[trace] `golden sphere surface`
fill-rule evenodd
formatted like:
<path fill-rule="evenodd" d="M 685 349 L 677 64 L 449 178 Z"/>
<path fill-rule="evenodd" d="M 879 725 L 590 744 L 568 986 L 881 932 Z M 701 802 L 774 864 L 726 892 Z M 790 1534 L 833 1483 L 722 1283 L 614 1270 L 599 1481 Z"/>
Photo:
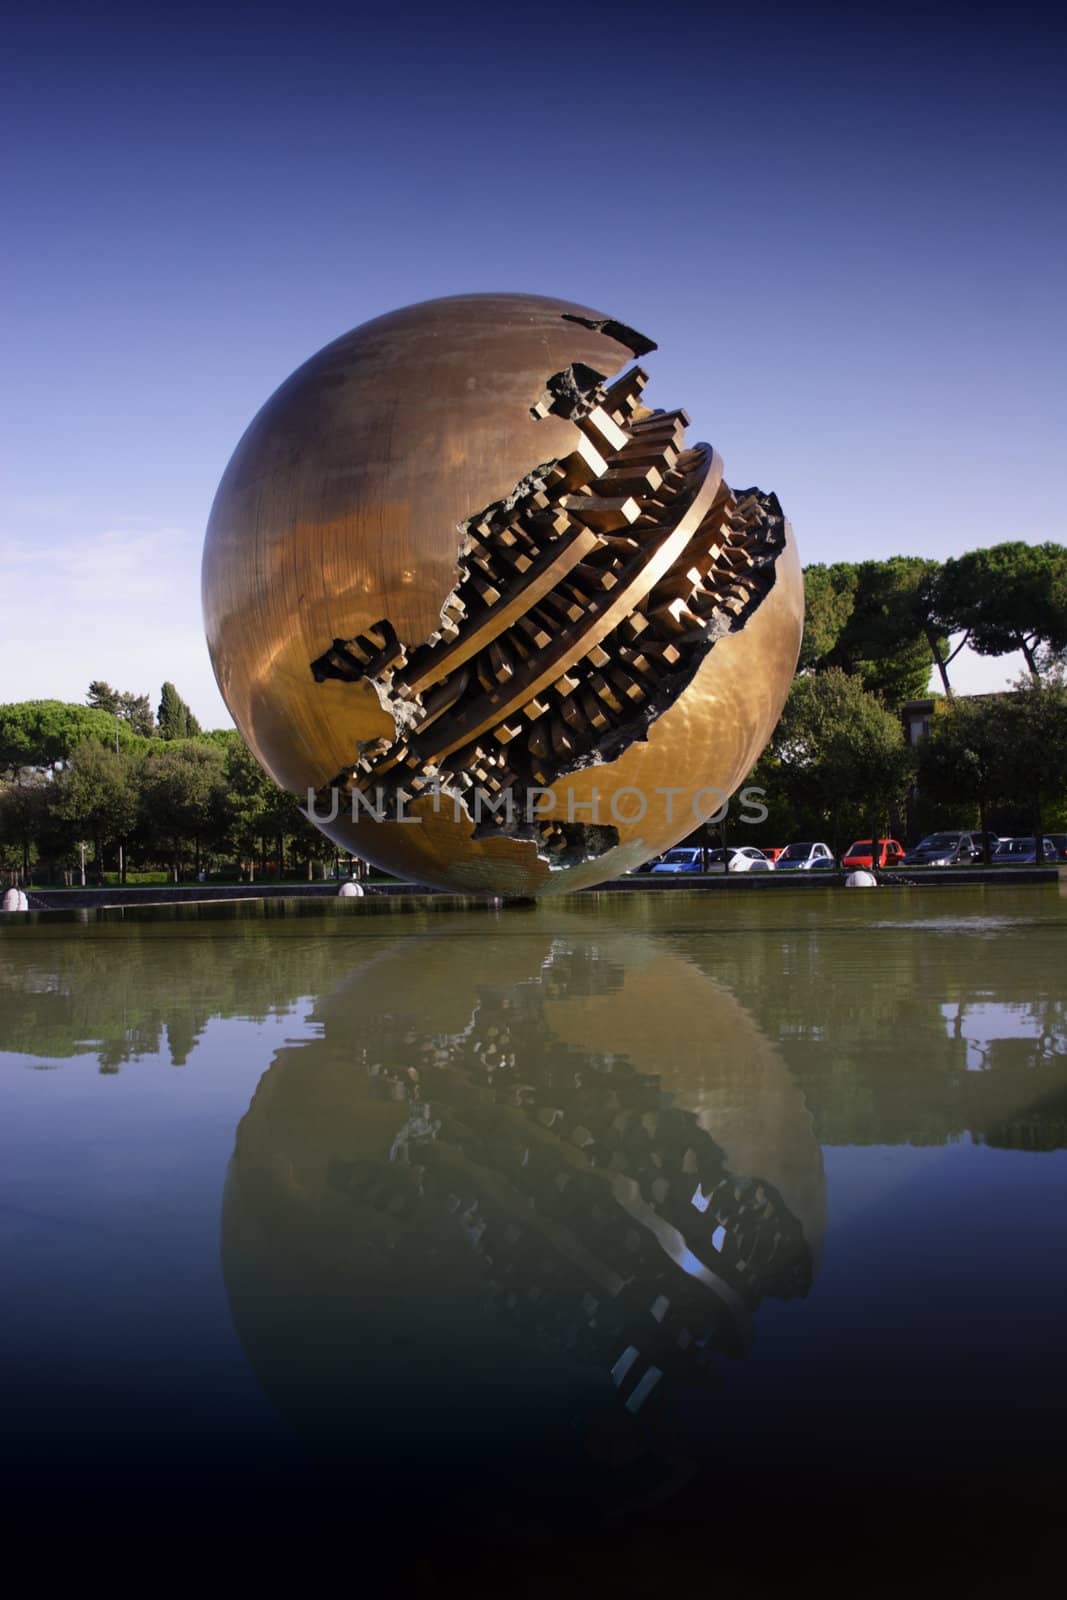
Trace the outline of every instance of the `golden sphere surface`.
<path fill-rule="evenodd" d="M 619 323 L 587 307 L 527 295 L 480 294 L 427 302 L 372 320 L 328 345 L 286 380 L 252 421 L 224 473 L 209 519 L 202 571 L 207 643 L 222 695 L 240 731 L 275 782 L 298 795 L 341 796 L 337 817 L 318 823 L 336 843 L 401 876 L 453 891 L 520 896 L 584 887 L 631 869 L 684 837 L 742 782 L 775 727 L 795 669 L 803 618 L 802 578 L 791 532 L 773 497 L 727 489 L 717 454 L 684 438 L 685 413 L 652 412 L 640 401 L 644 374 L 629 362 L 654 346 Z M 514 796 L 517 822 L 508 824 L 505 797 Z"/>

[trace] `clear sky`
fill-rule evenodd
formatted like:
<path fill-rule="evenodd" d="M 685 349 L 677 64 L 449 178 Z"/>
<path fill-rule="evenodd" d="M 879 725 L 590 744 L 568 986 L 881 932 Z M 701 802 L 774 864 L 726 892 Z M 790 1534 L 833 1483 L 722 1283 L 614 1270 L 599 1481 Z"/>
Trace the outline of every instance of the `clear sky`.
<path fill-rule="evenodd" d="M 609 4 L 296 6 L 56 7 L 43 0 L 4 26 L 0 72 L 2 407 L 0 698 L 82 698 L 93 676 L 153 696 L 170 677 L 207 725 L 227 722 L 202 642 L 198 557 L 217 478 L 254 411 L 292 369 L 337 334 L 392 307 L 439 295 L 500 288 L 556 295 L 599 307 L 656 338 L 651 403 L 688 408 L 697 434 L 721 450 L 730 481 L 778 491 L 807 562 L 909 553 L 943 556 L 1010 537 L 1065 539 L 1065 33 L 1037 8 Z M 959 687 L 997 687 L 1014 665 L 970 662 Z"/>

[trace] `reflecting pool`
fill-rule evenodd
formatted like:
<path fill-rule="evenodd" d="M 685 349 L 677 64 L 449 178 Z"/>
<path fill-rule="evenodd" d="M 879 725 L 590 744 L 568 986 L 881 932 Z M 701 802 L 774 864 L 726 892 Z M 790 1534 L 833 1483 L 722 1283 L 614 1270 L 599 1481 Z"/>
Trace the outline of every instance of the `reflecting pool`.
<path fill-rule="evenodd" d="M 670 1578 L 770 1574 L 841 1581 L 854 1562 L 913 1555 L 956 1574 L 1007 1554 L 1014 1572 L 1040 1566 L 1062 1504 L 1067 1221 L 1067 900 L 1054 887 L 610 895 L 493 912 L 422 903 L 284 902 L 12 919 L 0 926 L 0 1368 L 4 1507 L 17 1520 L 124 1516 L 250 1535 L 339 1538 L 359 1548 L 352 1582 L 378 1572 L 431 1593 L 459 1577 L 472 1592 L 653 1593 Z"/>

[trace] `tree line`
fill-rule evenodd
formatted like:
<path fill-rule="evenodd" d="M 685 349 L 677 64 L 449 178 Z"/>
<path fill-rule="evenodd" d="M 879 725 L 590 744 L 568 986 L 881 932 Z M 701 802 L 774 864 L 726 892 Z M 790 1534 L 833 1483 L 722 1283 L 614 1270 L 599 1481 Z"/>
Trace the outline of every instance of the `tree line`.
<path fill-rule="evenodd" d="M 804 573 L 807 619 L 798 672 L 778 728 L 748 782 L 764 787 L 769 814 L 755 842 L 778 843 L 805 837 L 826 839 L 838 852 L 854 837 L 890 834 L 901 839 L 943 825 L 1036 835 L 1067 822 L 1067 548 L 1010 542 L 939 563 L 914 557 L 808 566 Z M 0 870 L 24 881 L 68 881 L 74 875 L 166 867 L 175 881 L 214 867 L 248 878 L 267 872 L 307 872 L 336 856 L 335 848 L 304 818 L 297 799 L 275 787 L 234 730 L 204 732 L 173 684 L 165 683 L 155 711 L 148 698 L 93 680 L 83 705 L 36 700 L 0 706 Z M 1027 670 L 1011 693 L 960 697 L 951 684 L 951 665 L 965 643 L 986 657 L 1021 651 Z M 928 735 L 914 747 L 906 737 L 901 713 L 906 702 L 926 697 L 932 671 L 940 685 Z"/>
<path fill-rule="evenodd" d="M 1021 652 L 1031 682 L 1040 687 L 1067 649 L 1067 548 L 1056 543 L 1029 544 L 1013 541 L 967 553 L 942 563 L 917 557 L 811 566 L 805 569 L 806 625 L 799 670 L 838 668 L 857 678 L 892 710 L 904 700 L 925 696 L 932 667 L 936 670 L 944 695 L 953 696 L 949 668 L 964 646 L 987 658 Z"/>
<path fill-rule="evenodd" d="M 172 684 L 166 684 L 148 732 L 147 696 L 121 695 L 94 681 L 86 706 L 46 700 L 0 705 L 0 865 L 11 878 L 49 882 L 98 881 L 105 871 L 116 871 L 124 882 L 130 870 L 167 868 L 175 882 L 218 866 L 251 880 L 265 872 L 311 871 L 336 855 L 335 847 L 303 817 L 297 798 L 279 789 L 261 768 L 235 729 L 203 732 Z"/>
<path fill-rule="evenodd" d="M 826 839 L 838 853 L 854 837 L 906 837 L 945 826 L 1034 835 L 1067 824 L 1067 552 L 1062 545 L 1009 542 L 940 563 L 912 556 L 805 568 L 806 625 L 798 672 L 779 725 L 750 782 L 763 785 L 770 815 L 763 829 L 769 843 L 805 836 Z M 953 688 L 950 668 L 965 644 L 984 657 L 1021 652 L 1026 670 L 1012 691 L 993 695 L 959 696 Z M 907 739 L 902 712 L 907 702 L 926 698 L 932 671 L 939 683 L 928 733 L 914 745 Z"/>
<path fill-rule="evenodd" d="M 136 695 L 129 691 L 117 691 L 103 680 L 93 680 L 90 684 L 87 699 L 88 707 L 126 722 L 133 732 L 143 737 L 157 736 L 166 740 L 200 736 L 200 724 L 170 681 L 163 683 L 158 708 L 154 715 L 147 694 Z"/>

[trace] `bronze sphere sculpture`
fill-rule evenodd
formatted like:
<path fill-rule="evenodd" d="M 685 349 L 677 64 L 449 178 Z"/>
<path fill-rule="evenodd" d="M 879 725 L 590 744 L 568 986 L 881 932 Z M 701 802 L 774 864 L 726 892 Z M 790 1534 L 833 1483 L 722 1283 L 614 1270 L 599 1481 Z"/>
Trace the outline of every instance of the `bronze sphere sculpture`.
<path fill-rule="evenodd" d="M 313 804 L 314 821 L 339 845 L 403 877 L 454 891 L 518 897 L 586 887 L 633 868 L 685 837 L 739 786 L 775 727 L 796 666 L 803 620 L 802 578 L 791 531 L 773 494 L 729 489 L 716 451 L 686 441 L 686 412 L 650 410 L 641 402 L 647 374 L 631 361 L 656 347 L 628 327 L 586 307 L 534 296 L 482 294 L 424 302 L 366 323 L 321 350 L 284 382 L 251 423 L 224 473 L 209 519 L 202 571 L 208 645 L 221 692 L 241 733 L 275 782 Z"/>

